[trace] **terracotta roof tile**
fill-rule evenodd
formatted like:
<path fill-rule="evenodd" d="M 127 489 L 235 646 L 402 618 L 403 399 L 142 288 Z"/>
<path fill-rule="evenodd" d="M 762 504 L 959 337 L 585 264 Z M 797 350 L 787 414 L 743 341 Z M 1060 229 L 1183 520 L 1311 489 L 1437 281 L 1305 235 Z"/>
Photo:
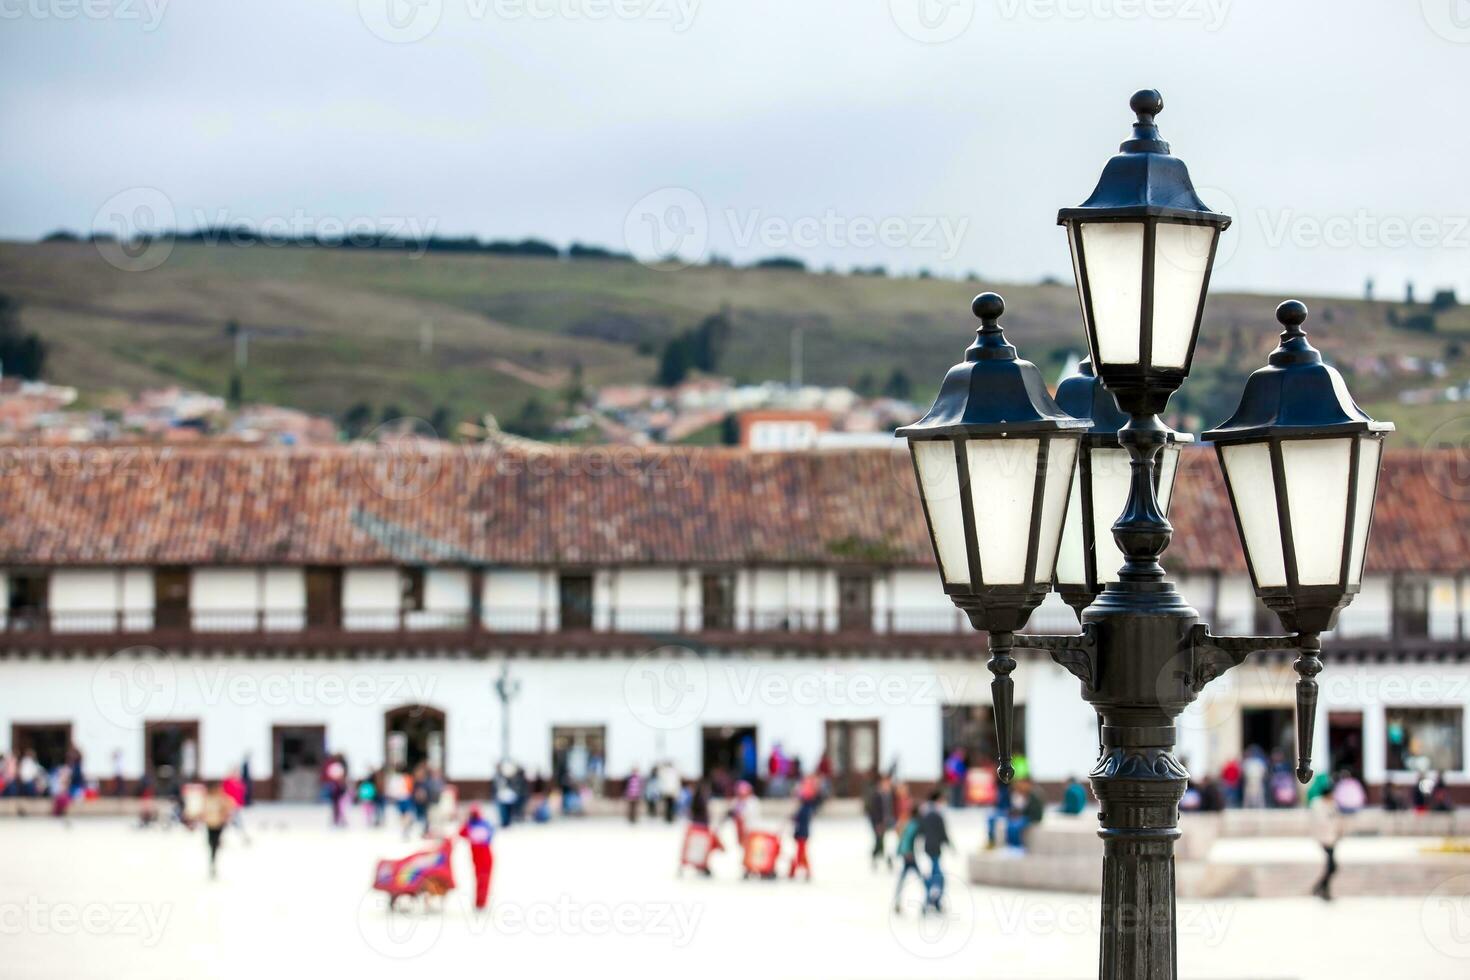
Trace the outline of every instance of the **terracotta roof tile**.
<path fill-rule="evenodd" d="M 635 450 L 610 448 L 534 454 L 479 448 L 222 449 L 149 447 L 0 451 L 0 565 L 321 564 L 480 563 L 491 565 L 770 563 L 933 565 L 907 454 L 880 450 L 802 454 L 751 454 L 734 450 Z M 1470 553 L 1470 476 L 1458 455 L 1403 450 L 1388 455 L 1369 565 L 1379 571 L 1460 571 Z M 1187 452 L 1172 518 L 1178 530 L 1168 558 L 1175 569 L 1244 571 L 1236 530 L 1213 451 Z"/>

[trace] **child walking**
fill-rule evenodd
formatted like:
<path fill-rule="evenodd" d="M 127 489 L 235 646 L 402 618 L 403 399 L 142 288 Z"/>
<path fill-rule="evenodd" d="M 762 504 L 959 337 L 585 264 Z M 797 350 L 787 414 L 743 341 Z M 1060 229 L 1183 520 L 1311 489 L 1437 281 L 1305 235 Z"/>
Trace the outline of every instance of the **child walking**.
<path fill-rule="evenodd" d="M 801 801 L 793 818 L 794 827 L 793 834 L 796 845 L 796 851 L 789 870 L 788 877 L 794 879 L 799 869 L 805 872 L 806 878 L 810 882 L 812 875 L 808 859 L 807 849 L 811 826 L 816 807 L 816 792 L 814 786 L 804 785 L 800 795 Z"/>
<path fill-rule="evenodd" d="M 894 898 L 894 912 L 899 915 L 902 910 L 902 892 L 907 879 L 911 874 L 917 877 L 925 889 L 927 903 L 928 886 L 917 859 L 916 846 L 920 831 L 920 820 L 916 814 L 910 813 L 900 830 L 896 853 L 902 864 L 898 877 Z"/>
<path fill-rule="evenodd" d="M 493 865 L 493 855 L 491 845 L 493 834 L 493 827 L 483 816 L 479 806 L 472 806 L 466 820 L 459 830 L 459 835 L 468 841 L 475 875 L 475 906 L 477 910 L 484 910 L 487 904 Z"/>

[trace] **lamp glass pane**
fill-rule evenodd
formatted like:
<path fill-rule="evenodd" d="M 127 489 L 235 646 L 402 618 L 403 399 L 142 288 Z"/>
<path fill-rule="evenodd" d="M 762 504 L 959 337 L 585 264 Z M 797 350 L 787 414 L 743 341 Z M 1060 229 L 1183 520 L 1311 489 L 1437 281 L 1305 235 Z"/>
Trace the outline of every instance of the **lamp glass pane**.
<path fill-rule="evenodd" d="M 1268 443 L 1246 443 L 1222 447 L 1222 459 L 1232 493 L 1232 500 L 1241 529 L 1246 551 L 1259 588 L 1283 587 L 1287 584 L 1270 449 Z"/>
<path fill-rule="evenodd" d="M 1081 495 L 1082 477 L 1079 458 L 1070 489 L 1056 565 L 1056 580 L 1060 584 L 1081 588 L 1087 586 L 1085 558 L 1085 544 Z"/>
<path fill-rule="evenodd" d="M 1349 585 L 1361 585 L 1366 549 L 1373 514 L 1383 441 L 1377 438 L 1362 438 L 1356 478 L 1357 482 L 1352 549 L 1349 565 Z"/>
<path fill-rule="evenodd" d="M 1167 517 L 1169 513 L 1181 454 L 1181 446 L 1176 443 L 1169 443 L 1162 449 L 1158 463 L 1158 474 L 1156 492 L 1161 512 Z"/>
<path fill-rule="evenodd" d="M 1140 357 L 1140 332 L 1144 230 L 1143 223 L 1123 222 L 1094 222 L 1081 224 L 1082 245 L 1097 342 L 1096 354 L 1099 368 L 1104 364 L 1138 364 Z"/>
<path fill-rule="evenodd" d="M 1335 585 L 1341 582 L 1343 551 L 1347 520 L 1347 502 L 1352 475 L 1350 471 L 1352 437 L 1282 441 L 1282 455 L 1299 586 Z"/>
<path fill-rule="evenodd" d="M 1023 584 L 1026 580 L 1027 563 L 1039 444 L 1040 440 L 1032 439 L 969 439 L 966 445 L 980 565 L 980 575 L 985 585 Z"/>
<path fill-rule="evenodd" d="M 1089 313 L 1086 302 L 1081 301 L 1081 287 L 1083 280 L 1083 274 L 1079 260 L 1078 251 L 1077 233 L 1079 226 L 1075 225 L 1067 225 L 1068 237 L 1074 274 L 1074 280 L 1077 285 L 1079 293 L 1079 301 L 1084 322 L 1084 327 L 1088 332 L 1089 344 L 1091 339 L 1090 334 L 1090 325 L 1088 321 Z"/>
<path fill-rule="evenodd" d="M 1128 451 L 1120 448 L 1096 448 L 1091 452 L 1091 467 L 1094 538 L 1097 580 L 1100 585 L 1119 581 L 1119 573 L 1126 558 L 1117 545 L 1111 530 L 1126 508 L 1131 480 L 1131 465 Z"/>
<path fill-rule="evenodd" d="M 1156 227 L 1154 278 L 1154 295 L 1151 357 L 1153 366 L 1183 369 L 1187 364 L 1209 263 L 1211 247 L 1217 232 L 1214 226 L 1160 222 Z"/>
<path fill-rule="evenodd" d="M 943 579 L 947 585 L 968 585 L 971 579 L 962 512 L 961 491 L 954 444 L 948 440 L 918 440 L 911 443 L 920 482 L 920 491 L 925 503 Z"/>
<path fill-rule="evenodd" d="M 1058 548 L 1063 519 L 1068 502 L 1069 485 L 1072 481 L 1079 439 L 1067 437 L 1054 437 L 1049 440 L 1047 455 L 1047 468 L 1044 483 L 1044 495 L 1038 534 L 1037 562 L 1034 582 L 1050 582 Z"/>

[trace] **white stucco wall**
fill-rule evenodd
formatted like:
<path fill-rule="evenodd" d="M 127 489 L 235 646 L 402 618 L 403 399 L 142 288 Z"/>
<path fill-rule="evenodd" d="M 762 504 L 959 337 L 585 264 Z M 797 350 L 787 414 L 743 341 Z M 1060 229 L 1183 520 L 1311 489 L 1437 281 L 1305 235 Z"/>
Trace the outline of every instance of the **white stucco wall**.
<path fill-rule="evenodd" d="M 497 570 L 485 573 L 483 581 L 482 618 L 487 629 L 511 632 L 535 632 L 543 620 L 548 629 L 555 629 L 558 624 L 556 580 L 551 573 L 541 570 Z"/>
<path fill-rule="evenodd" d="M 389 630 L 398 628 L 401 599 L 400 572 L 397 568 L 348 568 L 343 575 L 342 598 L 343 626 L 350 630 Z"/>

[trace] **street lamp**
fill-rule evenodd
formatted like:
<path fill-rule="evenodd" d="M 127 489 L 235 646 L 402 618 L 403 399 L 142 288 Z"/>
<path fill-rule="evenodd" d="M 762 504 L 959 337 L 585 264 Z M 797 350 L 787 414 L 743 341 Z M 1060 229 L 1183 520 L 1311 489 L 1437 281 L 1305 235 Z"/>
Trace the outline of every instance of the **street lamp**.
<path fill-rule="evenodd" d="M 951 368 L 928 415 L 897 432 L 909 442 L 930 535 L 946 592 L 977 629 L 989 630 L 999 639 L 1021 628 L 1049 591 L 1080 440 L 1089 423 L 1065 414 L 1052 399 L 1035 364 L 1020 359 L 997 322 L 1006 309 L 1001 296 L 989 292 L 974 298 L 972 311 L 982 324 L 963 361 Z M 996 703 L 1003 779 L 1010 779 L 1012 681 L 1009 675 L 1015 664 L 1002 641 L 992 643 L 993 696 Z"/>
<path fill-rule="evenodd" d="M 1124 558 L 1108 530 L 1126 504 L 1130 483 L 1130 454 L 1119 441 L 1118 433 L 1128 422 L 1111 393 L 1102 386 L 1088 358 L 1083 360 L 1077 371 L 1059 384 L 1055 402 L 1068 414 L 1092 419 L 1092 425 L 1082 441 L 1056 565 L 1056 591 L 1079 616 L 1108 583 L 1118 581 Z M 1193 435 L 1168 430 L 1154 481 L 1162 513 L 1167 517 L 1171 505 L 1182 447 L 1194 442 Z"/>
<path fill-rule="evenodd" d="M 1298 778 L 1308 781 L 1317 693 L 1314 677 L 1321 671 L 1318 634 L 1334 627 L 1338 614 L 1359 591 L 1374 506 L 1384 438 L 1395 426 L 1372 419 L 1352 400 L 1338 371 L 1325 364 L 1302 330 L 1309 311 L 1300 301 L 1287 301 L 1275 313 L 1283 329 L 1278 348 L 1270 355 L 1268 365 L 1250 376 L 1235 415 L 1204 437 L 1216 446 L 1256 593 L 1288 630 L 1304 637 L 1295 668 L 1300 676 L 1297 687 Z"/>
<path fill-rule="evenodd" d="M 1133 95 L 1134 134 L 1108 163 L 1089 201 L 1058 216 L 1068 232 L 1092 364 L 1049 399 L 1033 366 L 1018 360 L 995 322 L 1004 307 L 991 293 L 974 301 L 984 324 L 964 363 L 950 370 L 930 415 L 899 433 L 909 438 L 925 512 L 946 591 L 977 628 L 989 632 L 1001 780 L 1010 780 L 1013 650 L 1043 651 L 1077 677 L 1100 722 L 1100 753 L 1090 776 L 1099 803 L 1104 853 L 1100 976 L 1105 980 L 1174 980 L 1177 976 L 1174 845 L 1188 773 L 1175 755 L 1176 719 L 1209 683 L 1258 650 L 1298 651 L 1298 778 L 1309 779 L 1320 638 L 1359 587 L 1383 437 L 1393 427 L 1364 415 L 1300 330 L 1306 307 L 1288 302 L 1277 312 L 1286 331 L 1268 366 L 1251 377 L 1236 416 L 1206 437 L 1217 443 L 1256 588 L 1294 635 L 1269 637 L 1214 637 L 1168 579 L 1160 561 L 1173 533 L 1166 517 L 1182 445 L 1190 441 L 1157 418 L 1189 373 L 1218 240 L 1231 219 L 1206 208 L 1154 123 L 1163 99 L 1150 89 Z M 1054 558 L 1057 587 L 1080 614 L 1082 633 L 1072 636 L 1033 636 L 1016 633 L 1047 591 Z M 1056 511 L 1056 493 L 1069 500 L 1064 523 Z M 1099 531 L 1113 514 L 1111 547 Z"/>

